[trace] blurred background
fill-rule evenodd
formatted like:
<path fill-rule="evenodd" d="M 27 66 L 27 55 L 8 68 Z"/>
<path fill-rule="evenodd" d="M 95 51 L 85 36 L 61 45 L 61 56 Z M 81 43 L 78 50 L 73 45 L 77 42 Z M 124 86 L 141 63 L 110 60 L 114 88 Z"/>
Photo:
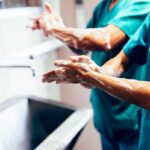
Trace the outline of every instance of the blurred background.
<path fill-rule="evenodd" d="M 64 45 L 60 42 L 50 37 L 45 39 L 40 31 L 32 31 L 25 26 L 29 24 L 29 16 L 37 16 L 42 10 L 42 6 L 45 1 L 37 0 L 0 0 L 0 64 L 0 102 L 1 102 L 8 98 L 20 95 L 34 95 L 52 99 L 57 101 L 61 101 L 70 104 L 81 107 L 91 107 L 89 99 L 90 95 L 90 90 L 84 88 L 79 85 L 65 85 L 67 84 L 56 85 L 55 83 L 49 84 L 43 84 L 41 81 L 42 74 L 48 70 L 54 67 L 53 64 L 54 60 L 59 59 L 66 58 L 71 55 L 75 55 Z M 64 20 L 65 24 L 70 27 L 77 27 L 81 28 L 85 27 L 89 19 L 96 4 L 100 2 L 100 0 L 47 0 L 52 4 L 55 9 L 59 12 Z M 100 138 L 93 125 L 92 119 L 82 134 L 74 149 L 75 150 L 100 150 Z"/>

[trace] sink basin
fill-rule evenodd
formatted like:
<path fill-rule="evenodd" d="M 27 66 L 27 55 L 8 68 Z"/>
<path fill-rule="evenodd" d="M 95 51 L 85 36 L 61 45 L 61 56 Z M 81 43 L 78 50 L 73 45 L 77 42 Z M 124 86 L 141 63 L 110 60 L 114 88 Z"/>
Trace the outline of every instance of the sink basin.
<path fill-rule="evenodd" d="M 8 100 L 1 104 L 0 105 L 0 150 L 34 150 L 32 149 L 41 150 L 71 150 L 79 137 L 80 134 L 88 122 L 92 115 L 92 110 L 85 108 L 81 109 L 75 108 L 69 105 L 47 99 L 40 98 L 36 97 L 17 97 Z"/>

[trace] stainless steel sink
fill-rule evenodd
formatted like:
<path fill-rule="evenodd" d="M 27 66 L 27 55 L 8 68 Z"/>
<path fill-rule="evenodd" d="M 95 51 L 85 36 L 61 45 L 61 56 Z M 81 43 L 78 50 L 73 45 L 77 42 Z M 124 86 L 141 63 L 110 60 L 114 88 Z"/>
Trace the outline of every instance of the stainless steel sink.
<path fill-rule="evenodd" d="M 58 102 L 47 99 L 40 98 L 34 97 L 17 97 L 19 98 L 14 98 L 4 102 L 4 103 L 0 104 L 0 150 L 34 150 L 32 149 L 41 150 L 69 150 L 73 149 L 75 143 L 84 127 L 85 127 L 92 115 L 92 110 L 84 108 L 82 109 L 75 108 L 71 106 Z"/>

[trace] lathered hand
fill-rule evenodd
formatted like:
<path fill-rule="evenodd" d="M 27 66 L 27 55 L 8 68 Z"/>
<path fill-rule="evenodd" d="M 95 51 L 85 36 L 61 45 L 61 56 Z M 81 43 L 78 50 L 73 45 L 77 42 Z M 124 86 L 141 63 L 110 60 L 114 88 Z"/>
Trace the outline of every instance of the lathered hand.
<path fill-rule="evenodd" d="M 80 65 L 78 66 L 82 66 L 84 69 L 84 70 L 88 69 L 86 70 L 90 69 L 96 72 L 100 72 L 99 73 L 101 72 L 101 68 L 97 65 L 96 65 L 94 61 L 91 60 L 88 56 L 82 55 L 80 56 L 71 56 L 66 60 L 57 60 L 55 61 L 55 65 L 61 67 L 65 66 L 67 64 L 72 63 L 76 63 Z"/>
<path fill-rule="evenodd" d="M 33 26 L 30 26 L 30 28 L 32 28 L 34 30 L 42 30 L 45 36 L 47 36 L 51 33 L 53 29 L 58 28 L 63 28 L 64 26 L 64 25 L 63 21 L 61 17 L 54 9 L 49 3 L 45 3 L 44 6 L 44 12 L 42 13 L 43 14 L 35 18 L 31 18 L 33 22 Z"/>
<path fill-rule="evenodd" d="M 85 79 L 87 78 L 83 76 L 80 72 L 81 71 L 79 71 L 74 68 L 74 69 L 68 66 L 68 67 L 61 67 L 54 69 L 51 70 L 44 74 L 43 77 L 42 81 L 45 82 L 49 83 L 55 81 L 57 82 L 55 83 L 79 83 L 83 86 L 87 88 L 93 88 L 93 86 L 88 82 L 89 81 Z M 61 64 L 67 66 L 67 64 L 71 63 L 73 64 L 76 62 L 72 62 L 69 60 L 61 60 Z M 85 64 L 86 65 L 85 63 L 81 63 L 81 65 Z M 79 62 L 78 64 L 80 64 Z"/>

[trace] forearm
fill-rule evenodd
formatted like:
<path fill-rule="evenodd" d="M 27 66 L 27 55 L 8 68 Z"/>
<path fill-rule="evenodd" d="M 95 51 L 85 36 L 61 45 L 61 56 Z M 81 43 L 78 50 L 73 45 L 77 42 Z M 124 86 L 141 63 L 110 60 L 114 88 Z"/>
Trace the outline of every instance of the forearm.
<path fill-rule="evenodd" d="M 72 47 L 78 49 L 83 49 L 89 51 L 99 50 L 100 51 L 109 51 L 113 49 L 118 45 L 119 45 L 124 42 L 127 38 L 127 37 L 124 32 L 119 29 L 119 28 L 112 25 L 109 25 L 104 28 L 95 28 L 85 29 L 67 28 L 68 27 L 60 28 L 56 28 L 51 31 L 50 34 L 54 36 L 67 44 Z"/>
<path fill-rule="evenodd" d="M 117 98 L 124 100 L 139 106 L 143 107 L 147 109 L 150 109 L 150 82 L 146 82 L 142 81 L 133 80 L 118 78 L 105 75 L 96 73 L 97 72 L 91 72 L 93 73 L 88 73 L 85 75 L 89 78 L 88 81 L 89 81 L 96 87 L 98 87 L 103 90 Z"/>
<path fill-rule="evenodd" d="M 118 55 L 111 59 L 106 62 L 101 68 L 101 73 L 116 77 L 122 76 L 120 75 L 127 70 L 131 65 L 132 67 L 131 61 L 129 61 L 129 60 L 126 55 L 125 55 L 123 51 L 120 51 L 120 53 Z"/>
<path fill-rule="evenodd" d="M 119 28 L 117 26 L 110 24 L 102 28 L 94 28 L 83 29 L 69 28 L 65 26 L 61 17 L 50 5 L 51 4 L 46 3 L 44 6 L 44 10 L 43 14 L 36 18 L 32 19 L 33 21 L 33 26 L 30 27 L 35 30 L 35 29 L 42 30 L 44 35 L 47 37 L 49 35 L 51 35 L 59 39 L 67 44 L 72 47 L 78 49 L 83 49 L 89 51 L 97 50 L 104 51 L 108 51 L 112 50 L 117 46 L 124 43 L 127 38 L 126 34 Z"/>
<path fill-rule="evenodd" d="M 104 39 L 104 34 L 102 33 L 102 29 L 84 29 L 66 28 L 59 28 L 55 29 L 50 33 L 54 36 L 64 42 L 68 45 L 74 48 L 79 49 L 79 48 L 82 49 L 90 51 L 97 50 L 102 50 L 107 49 L 107 42 L 105 38 Z"/>

